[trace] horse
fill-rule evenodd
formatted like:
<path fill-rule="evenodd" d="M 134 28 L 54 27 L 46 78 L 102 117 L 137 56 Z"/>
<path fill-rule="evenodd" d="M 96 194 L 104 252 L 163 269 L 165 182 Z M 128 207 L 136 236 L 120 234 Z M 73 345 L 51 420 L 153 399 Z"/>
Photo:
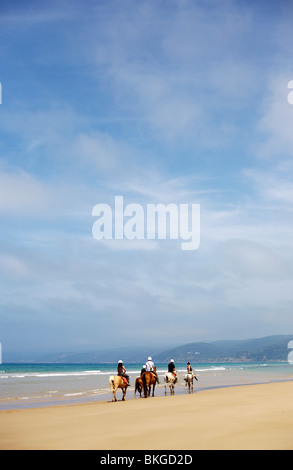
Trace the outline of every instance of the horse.
<path fill-rule="evenodd" d="M 143 387 L 143 382 L 142 377 L 138 377 L 135 382 L 135 387 L 134 396 L 136 396 L 136 392 L 138 392 L 140 394 L 140 398 L 142 393 Z"/>
<path fill-rule="evenodd" d="M 122 401 L 125 401 L 127 388 L 128 387 L 126 379 L 120 376 L 113 376 L 113 375 L 109 377 L 109 380 L 110 388 L 113 393 L 112 402 L 117 402 L 116 393 L 118 389 L 118 388 L 122 389 L 123 396 L 122 397 Z"/>
<path fill-rule="evenodd" d="M 187 393 L 187 386 L 189 390 L 189 393 L 193 392 L 193 382 L 195 378 L 197 382 L 198 381 L 197 377 L 193 374 L 192 373 L 188 373 L 185 377 L 184 379 L 185 383 L 185 393 Z"/>
<path fill-rule="evenodd" d="M 145 399 L 146 398 L 151 395 L 151 386 L 153 386 L 152 393 L 153 398 L 154 396 L 155 387 L 157 382 L 157 377 L 151 372 L 147 371 L 143 373 L 142 377 L 144 392 Z M 156 368 L 154 368 L 154 372 L 156 372 Z"/>
<path fill-rule="evenodd" d="M 174 395 L 175 391 L 175 385 L 177 381 L 177 377 L 172 373 L 171 372 L 167 372 L 165 375 L 164 379 L 165 385 L 165 395 L 167 395 L 167 384 L 169 384 L 170 390 L 170 394 L 173 395 Z"/>

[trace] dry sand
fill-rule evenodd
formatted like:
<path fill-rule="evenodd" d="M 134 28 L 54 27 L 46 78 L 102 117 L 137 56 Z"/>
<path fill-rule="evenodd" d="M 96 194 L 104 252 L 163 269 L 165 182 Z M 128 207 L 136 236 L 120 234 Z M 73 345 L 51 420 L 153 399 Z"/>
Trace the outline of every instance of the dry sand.
<path fill-rule="evenodd" d="M 245 386 L 203 391 L 189 395 L 134 399 L 115 403 L 108 402 L 91 404 L 63 406 L 38 409 L 0 411 L 0 449 L 34 449 L 57 449 L 144 450 L 250 449 L 278 449 L 289 450 L 293 449 L 293 382 Z"/>

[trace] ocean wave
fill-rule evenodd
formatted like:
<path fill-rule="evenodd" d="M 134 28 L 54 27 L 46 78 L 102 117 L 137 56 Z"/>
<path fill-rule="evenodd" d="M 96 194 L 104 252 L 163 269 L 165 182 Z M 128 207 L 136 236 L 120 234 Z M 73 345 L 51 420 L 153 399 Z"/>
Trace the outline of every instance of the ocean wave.
<path fill-rule="evenodd" d="M 31 378 L 38 378 L 61 377 L 68 377 L 72 376 L 76 377 L 81 376 L 86 376 L 84 377 L 90 376 L 103 375 L 106 373 L 99 370 L 94 370 L 92 371 L 81 371 L 59 372 L 29 372 L 21 374 L 17 373 L 11 373 L 4 375 L 6 376 L 2 375 L 1 374 L 0 379 L 7 379 L 12 378 L 16 379 Z M 106 374 L 111 374 L 110 372 Z"/>

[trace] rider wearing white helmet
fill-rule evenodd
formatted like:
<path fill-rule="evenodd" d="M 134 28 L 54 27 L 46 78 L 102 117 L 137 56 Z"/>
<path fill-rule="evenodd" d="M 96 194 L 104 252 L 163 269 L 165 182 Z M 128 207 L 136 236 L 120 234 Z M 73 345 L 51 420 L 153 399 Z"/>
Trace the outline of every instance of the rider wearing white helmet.
<path fill-rule="evenodd" d="M 168 365 L 168 372 L 173 374 L 176 378 L 176 382 L 178 378 L 178 375 L 176 371 L 176 368 L 174 363 L 174 359 L 171 359 L 170 363 Z"/>
<path fill-rule="evenodd" d="M 152 357 L 148 357 L 148 361 L 146 363 L 146 371 L 148 372 L 152 372 L 155 376 L 157 380 L 157 383 L 159 383 L 159 380 L 158 375 L 157 375 L 155 366 L 152 360 Z"/>
<path fill-rule="evenodd" d="M 152 361 L 152 357 L 148 357 L 148 361 L 146 363 L 146 371 L 152 372 L 153 370 L 154 372 L 154 363 Z"/>

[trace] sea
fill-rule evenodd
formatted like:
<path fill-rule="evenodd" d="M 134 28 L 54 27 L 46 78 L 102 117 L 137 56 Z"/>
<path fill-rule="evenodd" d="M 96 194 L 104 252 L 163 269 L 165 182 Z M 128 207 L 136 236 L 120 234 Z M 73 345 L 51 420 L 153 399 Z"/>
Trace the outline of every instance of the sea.
<path fill-rule="evenodd" d="M 109 377 L 116 374 L 117 364 L 23 364 L 9 363 L 0 365 L 0 410 L 20 409 L 88 403 L 102 401 L 107 402 L 112 400 L 112 395 L 109 384 Z M 293 366 L 286 362 L 266 363 L 222 363 L 192 364 L 193 370 L 198 380 L 194 385 L 194 393 L 209 389 L 245 385 L 262 384 L 267 383 L 289 381 L 293 381 Z M 130 364 L 126 366 L 131 385 L 128 389 L 126 399 L 140 399 L 139 393 L 135 394 L 135 379 L 140 376 L 142 364 Z M 184 378 L 186 374 L 186 364 L 176 364 L 176 369 L 178 373 L 178 380 L 175 390 L 175 394 L 182 394 L 186 393 Z M 165 395 L 164 376 L 167 370 L 167 364 L 156 364 L 160 383 L 155 390 L 155 396 L 161 396 Z M 118 400 L 122 400 L 122 392 L 118 389 L 117 396 Z M 166 394 L 170 394 L 169 388 Z"/>

